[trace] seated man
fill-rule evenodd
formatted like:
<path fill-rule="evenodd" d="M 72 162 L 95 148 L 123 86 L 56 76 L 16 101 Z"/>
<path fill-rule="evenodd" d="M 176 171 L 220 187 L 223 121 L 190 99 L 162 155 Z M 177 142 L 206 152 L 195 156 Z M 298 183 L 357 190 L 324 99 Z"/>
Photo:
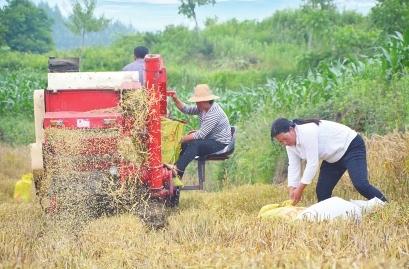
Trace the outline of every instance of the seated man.
<path fill-rule="evenodd" d="M 197 156 L 203 156 L 218 152 L 227 146 L 231 140 L 231 129 L 229 121 L 225 113 L 218 103 L 213 102 L 220 97 L 212 95 L 212 92 L 207 84 L 199 84 L 194 89 L 194 95 L 188 100 L 191 102 L 195 102 L 197 106 L 188 106 L 179 99 L 174 91 L 171 96 L 177 107 L 180 111 L 186 114 L 195 115 L 199 115 L 200 126 L 199 130 L 191 132 L 182 138 L 182 150 L 180 156 L 175 165 L 167 165 L 168 168 L 172 169 L 175 178 L 174 181 L 175 186 L 183 186 L 183 184 L 180 180 L 183 176 L 186 166 Z"/>

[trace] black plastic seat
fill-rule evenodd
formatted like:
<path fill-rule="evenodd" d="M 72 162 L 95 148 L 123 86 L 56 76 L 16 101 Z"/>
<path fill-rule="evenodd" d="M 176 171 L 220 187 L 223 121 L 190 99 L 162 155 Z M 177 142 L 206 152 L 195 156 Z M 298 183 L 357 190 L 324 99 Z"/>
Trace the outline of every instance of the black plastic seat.
<path fill-rule="evenodd" d="M 197 185 L 192 185 L 183 187 L 183 190 L 203 190 L 204 186 L 205 178 L 205 167 L 206 161 L 222 161 L 228 159 L 233 153 L 235 148 L 236 134 L 237 129 L 235 126 L 231 126 L 231 130 L 232 138 L 231 142 L 223 149 L 215 153 L 204 156 L 196 156 L 195 160 L 199 161 L 198 162 L 198 176 L 199 184 Z"/>

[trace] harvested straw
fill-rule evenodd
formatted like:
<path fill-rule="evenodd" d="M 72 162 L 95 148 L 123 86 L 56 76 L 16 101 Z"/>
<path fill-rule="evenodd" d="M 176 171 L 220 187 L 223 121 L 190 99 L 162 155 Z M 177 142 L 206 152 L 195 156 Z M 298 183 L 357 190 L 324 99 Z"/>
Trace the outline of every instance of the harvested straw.
<path fill-rule="evenodd" d="M 117 167 L 121 160 L 131 163 L 135 168 L 142 168 L 146 163 L 148 154 L 146 148 L 147 135 L 146 130 L 146 123 L 148 118 L 150 102 L 145 90 L 123 91 L 120 107 L 113 110 L 122 112 L 126 121 L 131 123 L 131 136 L 122 136 L 121 128 L 101 129 L 71 129 L 51 128 L 46 130 L 47 144 L 45 151 L 45 162 L 47 169 L 46 174 L 41 183 L 40 190 L 43 205 L 51 208 L 55 201 L 58 206 L 58 214 L 54 217 L 72 223 L 77 227 L 93 218 L 106 214 L 122 213 L 127 212 L 137 215 L 147 222 L 151 227 L 162 227 L 166 220 L 162 204 L 157 202 L 151 202 L 149 191 L 141 182 L 140 174 L 122 184 L 118 183 L 118 178 L 110 176 L 107 170 L 110 167 Z"/>
<path fill-rule="evenodd" d="M 371 182 L 373 182 L 381 187 L 387 197 L 389 198 L 391 193 L 398 194 L 395 199 L 401 200 L 409 197 L 409 146 L 409 134 L 395 132 L 384 136 L 374 135 L 366 139 L 368 155 L 368 168 Z"/>
<path fill-rule="evenodd" d="M 146 124 L 149 114 L 150 101 L 147 93 L 144 89 L 143 91 L 127 91 L 123 92 L 121 106 L 121 110 L 125 118 L 129 119 L 132 123 L 131 133 L 131 137 L 121 137 L 118 144 L 118 150 L 120 155 L 126 160 L 139 167 L 145 164 L 148 155 L 146 145 L 146 141 L 148 141 L 148 136 L 146 128 Z"/>

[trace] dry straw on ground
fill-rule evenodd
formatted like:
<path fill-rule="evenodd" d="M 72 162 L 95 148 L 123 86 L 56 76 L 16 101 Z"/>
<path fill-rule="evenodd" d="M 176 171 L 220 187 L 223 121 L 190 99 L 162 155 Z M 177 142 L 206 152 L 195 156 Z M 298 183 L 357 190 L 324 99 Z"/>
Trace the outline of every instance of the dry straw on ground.
<path fill-rule="evenodd" d="M 18 204 L 6 198 L 0 206 L 0 264 L 5 267 L 100 268 L 409 268 L 409 202 L 407 182 L 409 177 L 407 166 L 409 159 L 409 136 L 405 134 L 392 134 L 384 137 L 374 137 L 367 139 L 368 153 L 371 181 L 388 195 L 390 202 L 384 209 L 365 216 L 360 222 L 348 221 L 338 221 L 317 223 L 299 222 L 288 223 L 282 220 L 264 221 L 257 219 L 257 213 L 263 205 L 287 199 L 286 187 L 282 185 L 259 185 L 235 187 L 215 193 L 197 192 L 182 192 L 180 207 L 172 213 L 165 228 L 158 230 L 150 229 L 132 214 L 124 214 L 90 220 L 80 229 L 73 232 L 47 222 L 36 200 L 28 204 Z M 347 177 L 336 188 L 334 194 L 345 198 L 363 199 L 353 189 Z M 314 186 L 310 186 L 301 205 L 305 206 L 315 202 Z M 11 179 L 3 175 L 0 181 Z M 10 154 L 21 154 L 17 151 Z"/>

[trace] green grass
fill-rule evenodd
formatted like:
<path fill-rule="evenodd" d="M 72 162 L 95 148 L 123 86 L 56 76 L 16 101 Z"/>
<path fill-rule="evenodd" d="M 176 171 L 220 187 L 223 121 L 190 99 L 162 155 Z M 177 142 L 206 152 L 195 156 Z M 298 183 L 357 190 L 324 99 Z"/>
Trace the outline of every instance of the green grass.
<path fill-rule="evenodd" d="M 20 114 L 12 115 L 4 115 L 0 117 L 0 141 L 4 143 L 20 145 L 26 145 L 35 141 L 35 137 L 34 120 L 32 115 L 22 115 Z"/>

